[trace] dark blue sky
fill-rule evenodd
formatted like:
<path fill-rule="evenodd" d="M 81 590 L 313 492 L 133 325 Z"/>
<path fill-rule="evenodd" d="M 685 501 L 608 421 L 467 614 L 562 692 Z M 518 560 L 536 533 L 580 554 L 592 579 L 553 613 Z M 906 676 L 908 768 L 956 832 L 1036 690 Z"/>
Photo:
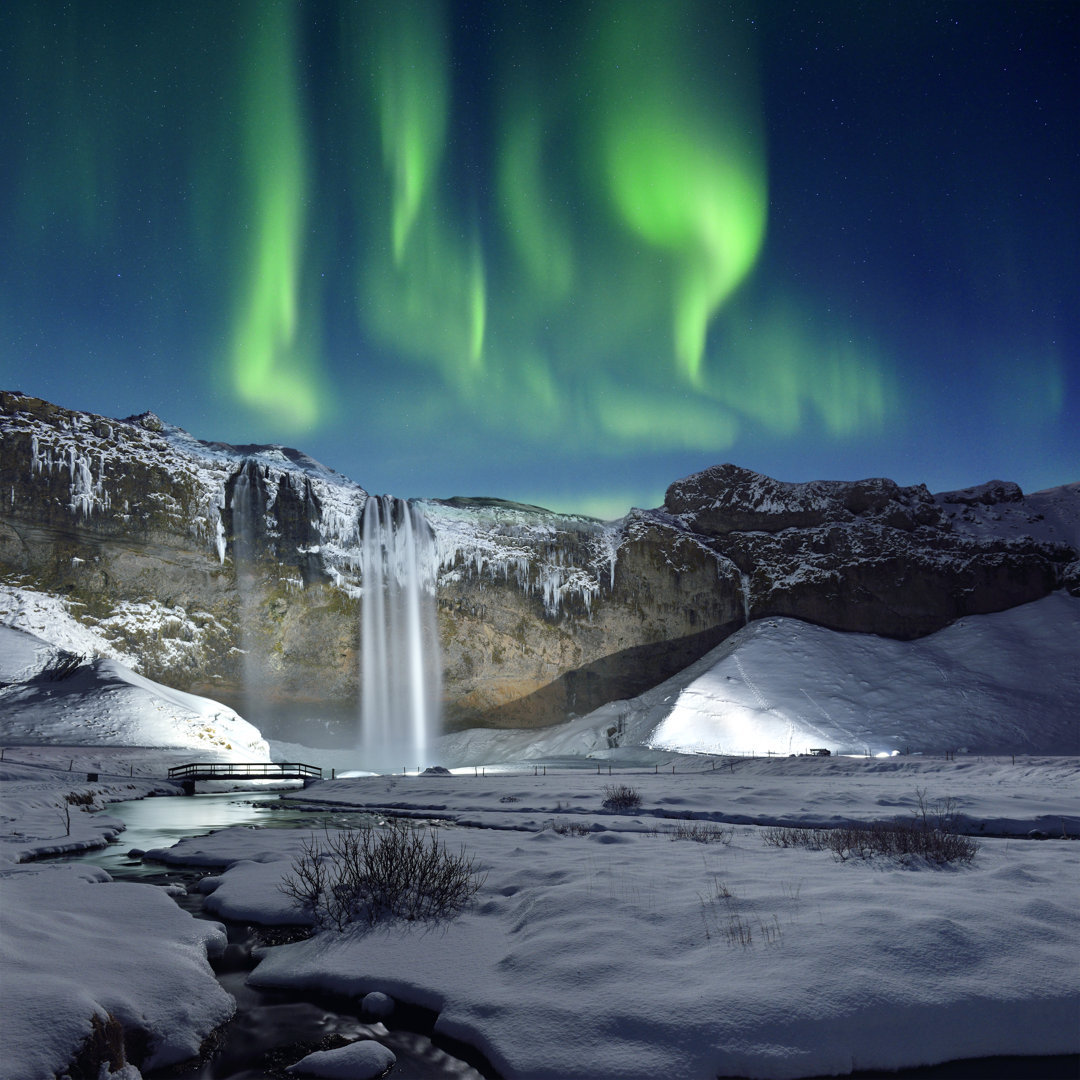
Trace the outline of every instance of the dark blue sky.
<path fill-rule="evenodd" d="M 487 494 L 610 515 L 659 501 L 670 480 L 725 459 L 789 480 L 883 475 L 940 489 L 1005 477 L 1029 490 L 1080 479 L 1080 130 L 1080 7 L 1074 2 L 757 3 L 609 0 L 593 3 L 116 2 L 105 5 L 14 0 L 0 10 L 0 385 L 114 417 L 150 409 L 206 439 L 295 444 L 373 490 L 405 495 Z"/>

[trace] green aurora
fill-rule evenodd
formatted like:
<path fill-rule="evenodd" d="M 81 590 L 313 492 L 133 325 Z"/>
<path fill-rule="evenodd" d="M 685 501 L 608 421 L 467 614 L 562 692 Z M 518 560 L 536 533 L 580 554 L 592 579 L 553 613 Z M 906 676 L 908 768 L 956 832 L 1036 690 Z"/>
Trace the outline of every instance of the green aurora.
<path fill-rule="evenodd" d="M 936 391 L 933 365 L 910 364 L 911 335 L 893 331 L 898 317 L 920 318 L 919 302 L 897 293 L 868 306 L 845 266 L 823 292 L 806 259 L 782 262 L 803 224 L 786 202 L 775 246 L 775 205 L 794 189 L 790 167 L 777 169 L 776 76 L 768 43 L 782 35 L 781 7 L 700 0 L 607 0 L 589 5 L 398 0 L 395 4 L 290 2 L 60 4 L 19 2 L 0 15 L 8 72 L 4 92 L 24 121 L 3 177 L 8 203 L 3 236 L 24 272 L 0 297 L 6 384 L 25 383 L 35 320 L 62 279 L 73 326 L 51 334 L 50 356 L 76 353 L 151 391 L 144 402 L 207 438 L 295 442 L 319 450 L 352 437 L 358 460 L 328 460 L 370 488 L 382 475 L 410 486 L 402 494 L 441 494 L 425 485 L 423 460 L 460 464 L 460 484 L 471 484 L 469 463 L 499 458 L 506 470 L 497 494 L 602 511 L 659 497 L 662 470 L 708 465 L 738 450 L 769 463 L 771 446 L 797 450 L 807 438 L 857 456 L 877 441 L 913 438 Z M 995 409 L 1019 399 L 1028 426 L 1059 420 L 1074 389 L 1067 348 L 1052 315 L 1022 372 L 1007 357 L 1031 354 L 1028 328 L 1019 326 L 983 379 Z M 1021 308 L 1049 277 L 1023 278 L 1027 255 L 1014 253 L 1012 304 Z M 586 462 L 627 462 L 592 487 L 579 479 Z M 159 399 L 169 378 L 188 410 Z M 992 246 L 980 232 L 970 248 L 982 259 Z"/>

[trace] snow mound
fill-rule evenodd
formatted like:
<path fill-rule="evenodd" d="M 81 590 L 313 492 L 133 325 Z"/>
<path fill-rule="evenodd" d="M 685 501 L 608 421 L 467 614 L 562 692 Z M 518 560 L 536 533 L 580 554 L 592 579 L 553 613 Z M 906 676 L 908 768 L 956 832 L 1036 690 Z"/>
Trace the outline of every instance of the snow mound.
<path fill-rule="evenodd" d="M 866 634 L 837 632 L 791 618 L 766 618 L 752 622 L 677 675 L 634 699 L 612 702 L 564 725 L 529 731 L 468 730 L 443 736 L 436 751 L 447 764 L 558 759 L 567 756 L 621 757 L 637 752 L 643 765 L 646 751 L 767 756 L 801 754 L 820 746 L 834 753 L 872 754 L 965 750 L 972 753 L 1073 755 L 1080 752 L 1080 738 L 1075 719 L 1080 709 L 1080 667 L 1076 662 L 1076 642 L 1080 640 L 1080 599 L 1061 592 L 1007 611 L 967 617 L 928 637 L 905 642 Z"/>
<path fill-rule="evenodd" d="M 927 638 L 903 643 L 870 635 L 838 633 L 791 618 L 759 620 L 709 654 L 707 668 L 626 714 L 631 727 L 648 746 L 685 752 L 804 754 L 809 748 L 826 747 L 834 752 L 884 754 L 892 751 L 966 749 L 990 753 L 1078 753 L 1080 742 L 1074 719 L 1080 703 L 1080 670 L 1076 663 L 1076 644 L 1080 639 L 1080 601 L 1063 593 L 1006 612 L 966 618 Z"/>
<path fill-rule="evenodd" d="M 222 952 L 226 943 L 223 928 L 182 911 L 162 889 L 149 885 L 112 882 L 104 871 L 71 863 L 8 871 L 0 880 L 4 916 L 0 929 L 0 957 L 6 977 L 0 982 L 0 1039 L 6 1051 L 0 1060 L 0 1080 L 28 1080 L 55 1076 L 58 1063 L 71 1062 L 93 1032 L 117 1023 L 138 1042 L 140 1032 L 150 1037 L 145 1067 L 164 1067 L 195 1056 L 207 1036 L 234 1013 L 234 1000 L 218 985 L 207 959 L 208 952 Z"/>
<path fill-rule="evenodd" d="M 137 674 L 117 660 L 99 658 L 86 664 L 71 656 L 71 663 L 60 663 L 65 654 L 43 640 L 8 626 L 0 626 L 0 681 L 10 684 L 0 687 L 0 740 L 9 745 L 46 744 L 72 746 L 95 745 L 167 747 L 184 747 L 232 760 L 269 761 L 269 748 L 259 731 L 228 707 L 212 700 L 163 686 Z"/>
<path fill-rule="evenodd" d="M 314 1052 L 288 1068 L 287 1072 L 305 1076 L 345 1080 L 374 1080 L 392 1067 L 396 1062 L 396 1057 L 388 1048 L 373 1040 L 362 1040 L 338 1049 Z"/>

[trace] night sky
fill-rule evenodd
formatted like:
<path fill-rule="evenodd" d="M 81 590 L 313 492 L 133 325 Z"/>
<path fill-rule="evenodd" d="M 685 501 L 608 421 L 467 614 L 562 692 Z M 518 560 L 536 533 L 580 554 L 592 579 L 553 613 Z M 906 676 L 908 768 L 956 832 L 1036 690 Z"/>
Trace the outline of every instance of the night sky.
<path fill-rule="evenodd" d="M 1003 477 L 1032 490 L 1080 479 L 1080 11 L 1077 0 L 922 2 L 647 0 L 338 3 L 216 0 L 4 1 L 0 19 L 0 386 L 113 417 L 149 410 L 205 439 L 296 445 L 372 490 L 406 496 L 490 495 L 610 516 L 659 503 L 669 481 L 726 460 L 788 480 L 885 476 L 939 490 Z"/>

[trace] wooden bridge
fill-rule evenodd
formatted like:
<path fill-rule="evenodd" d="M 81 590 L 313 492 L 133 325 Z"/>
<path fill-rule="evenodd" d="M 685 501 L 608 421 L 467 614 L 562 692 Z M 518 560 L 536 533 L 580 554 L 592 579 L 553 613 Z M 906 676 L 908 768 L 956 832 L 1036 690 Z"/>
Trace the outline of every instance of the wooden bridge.
<path fill-rule="evenodd" d="M 168 768 L 168 778 L 181 783 L 186 793 L 193 794 L 196 781 L 212 780 L 221 781 L 261 780 L 265 781 L 302 780 L 305 784 L 322 778 L 322 769 L 316 766 L 294 762 L 263 762 L 251 763 L 229 762 L 193 763 Z"/>

